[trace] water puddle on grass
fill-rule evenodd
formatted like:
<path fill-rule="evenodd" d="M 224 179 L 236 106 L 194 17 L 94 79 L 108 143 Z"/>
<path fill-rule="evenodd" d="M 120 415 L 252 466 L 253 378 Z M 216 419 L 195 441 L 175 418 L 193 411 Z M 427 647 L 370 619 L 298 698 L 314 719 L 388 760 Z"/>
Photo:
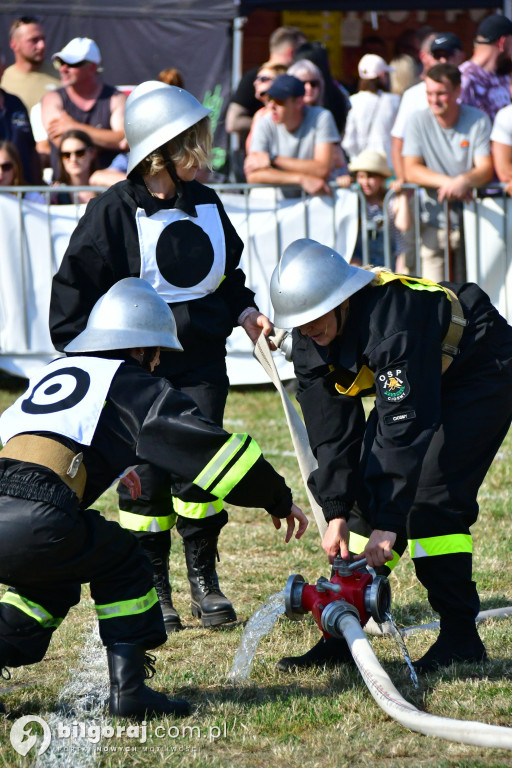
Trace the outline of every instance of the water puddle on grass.
<path fill-rule="evenodd" d="M 417 675 L 410 658 L 405 641 L 394 619 L 388 610 L 385 615 L 386 620 L 389 621 L 391 633 L 395 639 L 406 662 L 409 669 L 409 673 L 413 684 L 417 690 L 419 686 Z"/>
<path fill-rule="evenodd" d="M 268 634 L 272 629 L 279 616 L 285 612 L 285 599 L 284 590 L 269 597 L 265 603 L 256 611 L 247 624 L 244 630 L 240 644 L 236 652 L 228 678 L 232 683 L 241 683 L 248 679 L 254 656 L 261 638 Z"/>

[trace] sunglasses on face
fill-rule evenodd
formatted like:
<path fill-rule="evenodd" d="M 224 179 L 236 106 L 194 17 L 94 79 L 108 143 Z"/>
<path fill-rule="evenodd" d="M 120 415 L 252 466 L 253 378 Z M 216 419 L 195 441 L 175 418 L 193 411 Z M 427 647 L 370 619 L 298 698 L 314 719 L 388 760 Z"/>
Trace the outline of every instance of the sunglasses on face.
<path fill-rule="evenodd" d="M 444 50 L 437 50 L 431 54 L 432 56 L 435 60 L 446 59 L 451 59 L 454 54 L 454 52 L 452 52 Z"/>
<path fill-rule="evenodd" d="M 64 61 L 58 58 L 54 62 L 55 66 L 60 69 L 64 66 L 71 68 L 80 68 L 90 63 L 89 61 L 85 60 L 72 64 Z"/>
<path fill-rule="evenodd" d="M 73 156 L 79 158 L 83 158 L 86 154 L 88 150 L 87 148 L 81 148 L 81 149 L 70 151 L 61 151 L 60 156 L 64 159 L 69 159 Z"/>
<path fill-rule="evenodd" d="M 7 162 L 3 163 L 0 163 L 0 168 L 3 173 L 13 170 L 14 166 L 15 165 L 11 162 Z"/>
<path fill-rule="evenodd" d="M 320 84 L 318 80 L 306 80 L 304 81 L 303 81 L 305 85 L 308 84 L 313 88 L 317 88 L 321 85 Z"/>

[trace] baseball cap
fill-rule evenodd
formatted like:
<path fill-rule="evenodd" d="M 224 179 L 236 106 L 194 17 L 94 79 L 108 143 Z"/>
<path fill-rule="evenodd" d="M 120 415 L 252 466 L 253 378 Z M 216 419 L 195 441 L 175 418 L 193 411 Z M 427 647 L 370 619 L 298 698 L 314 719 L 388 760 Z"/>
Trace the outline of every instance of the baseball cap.
<path fill-rule="evenodd" d="M 59 59 L 69 65 L 74 65 L 83 61 L 94 63 L 99 65 L 101 62 L 101 55 L 98 46 L 92 39 L 86 38 L 74 38 L 60 51 L 52 55 L 52 61 Z"/>
<path fill-rule="evenodd" d="M 305 95 L 305 87 L 303 82 L 294 76 L 286 74 L 282 74 L 275 78 L 275 79 L 266 93 L 272 99 L 278 99 L 283 100 L 289 97 L 299 97 Z"/>
<path fill-rule="evenodd" d="M 373 79 L 377 78 L 382 74 L 393 71 L 393 68 L 388 65 L 383 58 L 375 54 L 365 54 L 360 60 L 358 66 L 358 73 L 360 78 L 365 79 Z"/>
<path fill-rule="evenodd" d="M 489 43 L 496 42 L 500 37 L 512 35 L 512 22 L 508 17 L 501 15 L 495 14 L 486 17 L 480 24 L 477 30 L 476 42 Z"/>
<path fill-rule="evenodd" d="M 456 51 L 462 51 L 462 44 L 459 38 L 453 33 L 447 32 L 445 33 L 441 33 L 436 36 L 431 45 L 431 53 L 433 54 L 438 51 L 443 51 L 452 55 Z"/>

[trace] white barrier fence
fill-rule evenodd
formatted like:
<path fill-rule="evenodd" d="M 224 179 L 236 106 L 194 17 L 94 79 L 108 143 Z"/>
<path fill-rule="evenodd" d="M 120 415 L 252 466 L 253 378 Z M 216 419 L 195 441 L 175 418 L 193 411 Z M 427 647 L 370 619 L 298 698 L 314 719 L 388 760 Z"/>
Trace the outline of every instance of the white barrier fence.
<path fill-rule="evenodd" d="M 0 369 L 28 378 L 36 367 L 58 356 L 51 342 L 48 326 L 48 316 L 52 277 L 58 268 L 73 230 L 86 205 L 50 205 L 50 195 L 56 191 L 41 187 L 30 187 L 31 191 L 44 192 L 47 203 L 22 200 L 20 187 L 16 197 L 5 187 L 0 195 L 0 347 Z M 283 249 L 294 240 L 301 237 L 312 237 L 338 249 L 343 253 L 352 253 L 357 236 L 357 196 L 346 190 L 335 191 L 332 197 L 309 197 L 304 195 L 294 199 L 282 199 L 279 190 L 245 185 L 226 185 L 217 189 L 228 215 L 245 245 L 241 265 L 247 276 L 247 284 L 255 291 L 258 304 L 264 313 L 271 315 L 268 287 L 273 270 Z M 232 384 L 250 384 L 268 381 L 265 374 L 252 355 L 252 345 L 244 331 L 237 327 L 228 341 L 228 373 Z M 279 354 L 275 359 L 283 379 L 292 377 L 292 367 Z"/>
<path fill-rule="evenodd" d="M 49 335 L 48 312 L 52 278 L 60 263 L 72 231 L 85 209 L 85 205 L 51 205 L 49 199 L 55 188 L 0 188 L 0 369 L 28 378 L 35 368 L 57 356 Z M 271 275 L 280 255 L 290 242 L 301 237 L 310 237 L 335 248 L 347 257 L 352 254 L 357 237 L 359 208 L 364 233 L 366 218 L 360 190 L 334 188 L 332 197 L 308 196 L 301 192 L 298 197 L 284 200 L 278 188 L 228 184 L 215 186 L 230 218 L 245 245 L 241 265 L 247 276 L 247 284 L 255 291 L 258 304 L 263 312 L 272 316 L 268 290 Z M 503 194 L 491 197 L 475 197 L 475 201 L 465 205 L 464 222 L 468 280 L 478 282 L 487 292 L 502 314 L 512 321 L 512 271 L 509 247 L 512 242 L 512 216 L 510 199 Z M 249 384 L 266 382 L 266 376 L 252 355 L 252 346 L 243 331 L 237 327 L 228 341 L 228 373 L 232 384 Z M 419 208 L 415 189 L 413 225 L 416 256 L 416 274 L 420 273 L 419 248 Z M 291 366 L 278 354 L 275 360 L 282 378 L 291 378 Z M 22 198 L 22 191 L 29 190 L 43 193 L 46 202 L 32 202 Z M 384 220 L 386 264 L 390 265 L 389 223 L 386 216 Z M 363 262 L 368 262 L 368 239 L 363 235 Z"/>

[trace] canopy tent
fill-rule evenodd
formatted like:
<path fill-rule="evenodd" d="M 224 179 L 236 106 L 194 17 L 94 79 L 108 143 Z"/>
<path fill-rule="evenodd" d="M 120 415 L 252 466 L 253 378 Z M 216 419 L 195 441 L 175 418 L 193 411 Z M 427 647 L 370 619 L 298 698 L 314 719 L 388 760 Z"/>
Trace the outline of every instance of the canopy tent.
<path fill-rule="evenodd" d="M 409 0 L 241 0 L 238 15 L 242 16 L 247 15 L 256 9 L 277 10 L 290 10 L 297 11 L 301 10 L 346 11 L 358 11 L 362 12 L 371 11 L 404 10 L 443 10 L 481 8 L 495 9 L 503 7 L 505 13 L 507 3 L 501 3 L 496 0 L 427 0 L 423 3 L 419 2 L 413 3 Z"/>

